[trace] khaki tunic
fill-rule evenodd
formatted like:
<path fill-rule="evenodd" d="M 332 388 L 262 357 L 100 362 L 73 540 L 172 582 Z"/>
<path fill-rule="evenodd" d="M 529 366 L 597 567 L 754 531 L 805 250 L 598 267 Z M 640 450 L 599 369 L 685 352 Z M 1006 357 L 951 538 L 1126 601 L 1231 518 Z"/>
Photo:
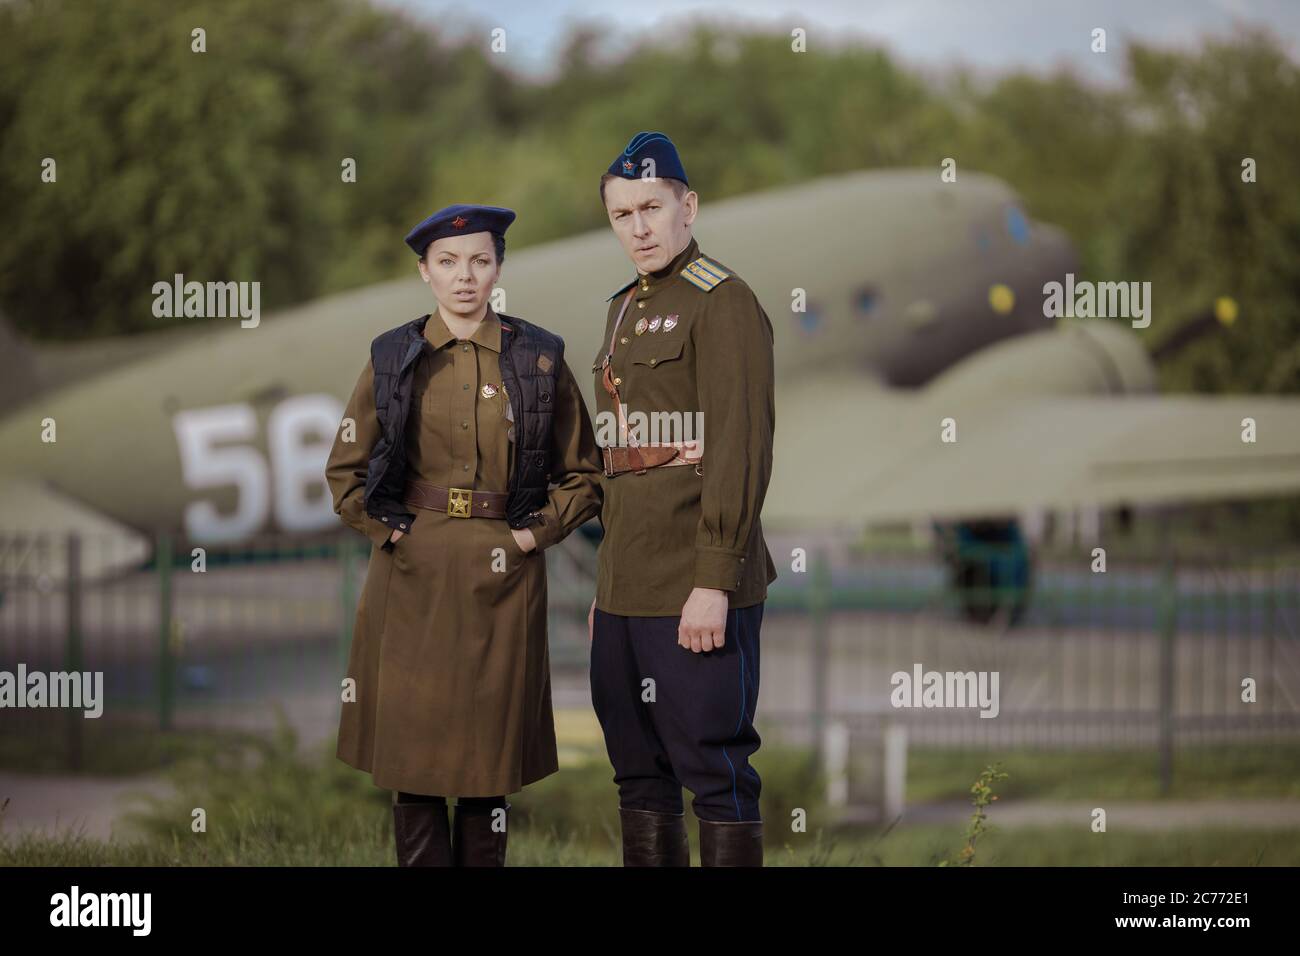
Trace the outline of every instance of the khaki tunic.
<path fill-rule="evenodd" d="M 326 473 L 338 515 L 374 542 L 352 637 L 348 675 L 356 680 L 356 701 L 343 703 L 336 756 L 350 765 L 369 772 L 379 788 L 448 796 L 493 796 L 511 793 L 558 770 L 549 675 L 545 550 L 599 511 L 600 461 L 586 407 L 567 363 L 559 367 L 554 405 L 555 485 L 541 510 L 546 522 L 532 527 L 539 549 L 526 553 L 517 545 L 505 519 L 455 518 L 441 512 L 414 507 L 415 521 L 389 552 L 381 548 L 393 530 L 365 513 L 363 500 L 369 455 L 380 433 L 374 405 L 373 370 L 368 360 L 344 413 L 356 423 L 355 441 L 347 442 L 342 428 L 329 457 Z M 469 340 L 456 340 L 436 311 L 425 324 L 426 349 L 415 368 L 406 438 L 410 476 L 450 487 L 506 492 L 514 461 L 511 423 L 498 362 L 502 341 L 499 318 L 491 310 Z M 496 387 L 494 396 L 482 392 L 488 382 Z"/>
<path fill-rule="evenodd" d="M 728 276 L 708 290 L 682 273 L 701 254 L 694 238 L 663 270 L 639 277 L 610 299 L 604 335 L 591 365 L 595 380 L 598 444 L 618 444 L 615 403 L 602 384 L 602 363 L 612 344 L 611 369 L 631 427 L 639 414 L 647 434 L 654 426 L 653 415 L 667 413 L 683 423 L 682 436 L 642 434 L 641 441 L 701 440 L 702 476 L 692 467 L 660 467 L 603 478 L 603 540 L 600 547 L 596 605 L 607 613 L 629 616 L 678 616 L 694 587 L 726 590 L 732 609 L 761 603 L 777 573 L 763 535 L 760 514 L 771 474 L 774 427 L 773 328 L 750 286 L 729 269 L 715 263 Z M 614 335 L 619 313 L 629 291 L 633 296 Z"/>

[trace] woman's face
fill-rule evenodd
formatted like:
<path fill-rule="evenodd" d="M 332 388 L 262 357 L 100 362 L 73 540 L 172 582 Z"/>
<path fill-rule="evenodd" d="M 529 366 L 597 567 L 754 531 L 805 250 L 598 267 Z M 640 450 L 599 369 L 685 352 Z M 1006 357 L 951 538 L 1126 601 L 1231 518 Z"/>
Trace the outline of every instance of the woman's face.
<path fill-rule="evenodd" d="M 484 309 L 489 295 L 499 276 L 500 268 L 497 262 L 491 233 L 485 231 L 460 236 L 449 236 L 437 240 L 428 247 L 424 260 L 418 264 L 422 278 L 430 285 L 441 312 L 465 318 L 477 318 Z"/>

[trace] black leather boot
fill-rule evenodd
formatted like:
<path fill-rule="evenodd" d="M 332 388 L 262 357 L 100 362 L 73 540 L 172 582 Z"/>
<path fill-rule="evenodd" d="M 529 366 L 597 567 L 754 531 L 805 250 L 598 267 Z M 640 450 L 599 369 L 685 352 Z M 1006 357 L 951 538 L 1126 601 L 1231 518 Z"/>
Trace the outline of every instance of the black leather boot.
<path fill-rule="evenodd" d="M 446 803 L 406 802 L 394 802 L 393 807 L 395 841 L 398 866 L 452 866 L 452 851 Z"/>
<path fill-rule="evenodd" d="M 720 822 L 699 820 L 701 866 L 761 867 L 763 863 L 762 821 Z"/>
<path fill-rule="evenodd" d="M 623 866 L 628 867 L 689 867 L 689 848 L 684 821 L 684 813 L 669 813 L 632 809 L 620 807 L 623 855 Z"/>
<path fill-rule="evenodd" d="M 455 866 L 475 867 L 479 866 L 500 867 L 505 866 L 510 804 L 505 804 L 505 817 L 501 820 L 506 827 L 499 832 L 493 831 L 494 813 L 499 808 L 459 804 L 455 806 L 452 839 L 452 855 Z"/>

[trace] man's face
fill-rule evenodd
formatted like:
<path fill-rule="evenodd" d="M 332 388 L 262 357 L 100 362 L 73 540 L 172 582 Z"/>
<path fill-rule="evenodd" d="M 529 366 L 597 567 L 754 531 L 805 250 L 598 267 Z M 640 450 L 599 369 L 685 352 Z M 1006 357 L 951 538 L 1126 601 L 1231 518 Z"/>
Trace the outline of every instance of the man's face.
<path fill-rule="evenodd" d="M 632 179 L 615 178 L 606 182 L 604 197 L 609 220 L 625 251 L 640 273 L 649 273 L 664 268 L 689 240 L 689 232 L 697 211 L 697 194 L 688 190 L 681 200 L 677 199 L 668 181 L 663 178 L 638 178 Z"/>
<path fill-rule="evenodd" d="M 431 243 L 418 267 L 422 277 L 431 287 L 441 312 L 474 319 L 484 305 L 499 276 L 500 269 L 497 263 L 491 233 L 484 231 L 460 236 L 446 236 Z"/>

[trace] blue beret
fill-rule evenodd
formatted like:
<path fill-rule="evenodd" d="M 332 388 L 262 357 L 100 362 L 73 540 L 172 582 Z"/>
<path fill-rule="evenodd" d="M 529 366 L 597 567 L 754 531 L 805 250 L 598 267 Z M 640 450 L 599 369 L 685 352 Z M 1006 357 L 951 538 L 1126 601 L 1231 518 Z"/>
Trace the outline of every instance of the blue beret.
<path fill-rule="evenodd" d="M 438 211 L 421 222 L 408 233 L 405 240 L 418 256 L 423 256 L 430 243 L 445 236 L 468 234 L 485 231 L 503 236 L 517 214 L 512 210 L 500 207 L 466 204 L 455 204 Z"/>
<path fill-rule="evenodd" d="M 608 172 L 629 179 L 637 178 L 652 171 L 642 166 L 643 161 L 647 159 L 653 160 L 653 172 L 654 176 L 677 179 L 690 185 L 673 142 L 663 133 L 642 131 L 635 135 L 624 150 L 609 167 Z"/>

